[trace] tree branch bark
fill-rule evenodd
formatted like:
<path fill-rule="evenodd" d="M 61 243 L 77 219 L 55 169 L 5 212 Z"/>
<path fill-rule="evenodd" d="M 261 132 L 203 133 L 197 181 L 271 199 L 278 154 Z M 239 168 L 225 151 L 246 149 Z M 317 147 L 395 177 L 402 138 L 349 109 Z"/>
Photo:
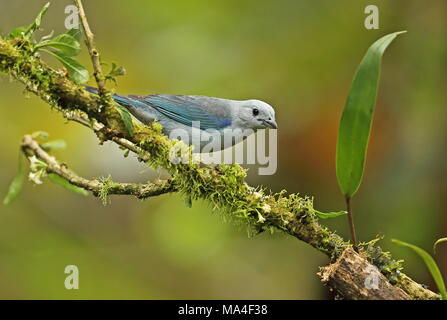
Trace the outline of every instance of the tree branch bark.
<path fill-rule="evenodd" d="M 74 0 L 79 12 L 79 17 L 85 33 L 86 40 L 85 42 L 92 60 L 92 62 L 94 69 L 94 75 L 98 86 L 98 90 L 100 95 L 104 95 L 106 93 L 105 84 L 105 78 L 103 74 L 100 60 L 100 56 L 99 52 L 96 48 L 94 41 L 94 35 L 91 30 L 89 26 L 85 12 L 81 0 Z"/>
<path fill-rule="evenodd" d="M 174 143 L 161 133 L 161 127 L 156 124 L 148 126 L 133 121 L 133 134 L 129 136 L 119 112 L 114 108 L 113 104 L 87 92 L 81 87 L 73 83 L 63 75 L 50 68 L 25 45 L 17 46 L 14 42 L 0 38 L 0 71 L 6 73 L 24 84 L 27 90 L 34 93 L 47 103 L 64 112 L 81 111 L 85 114 L 88 124 L 96 121 L 104 127 L 98 130 L 93 129 L 101 141 L 111 140 L 138 154 L 140 149 L 149 156 L 147 162 L 153 167 L 163 167 L 172 175 L 171 181 L 177 191 L 188 196 L 193 200 L 202 199 L 212 204 L 213 208 L 244 221 L 257 231 L 275 228 L 307 243 L 334 260 L 338 258 L 350 244 L 338 235 L 318 223 L 311 199 L 293 194 L 286 196 L 284 192 L 276 194 L 269 194 L 248 185 L 245 181 L 246 171 L 238 165 L 221 165 L 213 167 L 202 167 L 197 164 L 175 164 L 170 161 L 170 151 Z M 419 285 L 401 272 L 399 263 L 392 259 L 389 253 L 382 251 L 378 245 L 363 247 L 360 243 L 359 250 L 371 267 L 375 266 L 398 287 L 402 288 L 411 299 L 439 299 L 439 295 L 428 290 L 421 292 Z M 352 294 L 347 287 L 340 287 L 339 293 L 349 298 Z M 71 177 L 60 165 L 56 170 L 69 178 Z M 88 181 L 81 181 L 77 184 L 90 187 Z M 33 145 L 31 141 L 27 141 L 26 145 Z M 40 153 L 45 159 L 46 155 Z"/>
<path fill-rule="evenodd" d="M 22 141 L 22 149 L 27 156 L 31 154 L 35 156 L 47 165 L 46 170 L 47 173 L 53 173 L 66 180 L 73 185 L 92 192 L 96 196 L 119 195 L 129 195 L 137 197 L 139 199 L 144 199 L 155 196 L 176 191 L 175 185 L 170 181 L 160 181 L 157 183 L 139 184 L 129 183 L 118 183 L 110 181 L 102 181 L 97 179 L 89 180 L 81 177 L 69 169 L 65 164 L 61 165 L 56 159 L 56 158 L 47 153 L 31 135 L 25 135 Z"/>
<path fill-rule="evenodd" d="M 328 285 L 331 289 L 342 295 L 345 299 L 356 300 L 409 300 L 410 296 L 401 289 L 391 285 L 387 279 L 376 267 L 371 265 L 368 261 L 355 252 L 352 248 L 347 248 L 335 263 L 323 268 L 319 274 L 322 282 Z"/>

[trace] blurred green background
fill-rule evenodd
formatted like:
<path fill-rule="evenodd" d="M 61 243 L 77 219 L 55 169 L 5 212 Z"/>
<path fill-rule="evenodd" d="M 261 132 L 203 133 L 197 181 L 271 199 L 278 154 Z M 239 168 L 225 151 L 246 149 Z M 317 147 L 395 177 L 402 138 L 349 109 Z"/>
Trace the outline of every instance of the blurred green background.
<path fill-rule="evenodd" d="M 409 30 L 392 44 L 385 54 L 379 95 L 364 181 L 353 202 L 359 238 L 364 242 L 380 234 L 386 235 L 383 245 L 397 257 L 405 259 L 405 271 L 417 280 L 435 287 L 422 262 L 410 250 L 392 245 L 388 239 L 395 237 L 430 250 L 433 240 L 447 235 L 447 169 L 445 165 L 447 129 L 447 1 L 437 1 L 289 0 L 210 1 L 200 0 L 142 1 L 83 1 L 104 62 L 115 62 L 126 67 L 128 75 L 119 79 L 118 93 L 158 93 L 199 94 L 235 99 L 259 98 L 275 106 L 279 125 L 278 170 L 274 176 L 259 176 L 252 169 L 248 179 L 250 184 L 314 196 L 318 210 L 340 210 L 344 205 L 336 181 L 334 159 L 338 122 L 354 72 L 368 46 L 382 35 L 399 30 Z M 114 196 L 106 207 L 96 198 L 77 195 L 49 182 L 37 187 L 27 183 L 23 193 L 9 206 L 0 206 L 0 299 L 43 299 L 115 298 L 120 299 L 322 299 L 331 298 L 316 276 L 317 268 L 329 262 L 326 257 L 306 244 L 279 233 L 248 238 L 244 228 L 227 223 L 206 204 L 195 202 L 190 210 L 179 195 L 166 195 L 144 201 Z M 48 131 L 53 139 L 66 139 L 69 149 L 56 154 L 84 177 L 112 176 L 115 181 L 147 181 L 161 173 L 148 170 L 133 157 L 124 158 L 117 146 L 107 143 L 102 147 L 90 131 L 74 123 L 66 123 L 60 114 L 34 96 L 24 92 L 23 86 L 0 75 L 0 194 L 4 195 L 17 170 L 18 146 L 22 135 L 39 130 Z M 0 0 L 0 27 L 3 35 L 16 26 L 29 24 L 46 1 Z M 43 23 L 44 35 L 51 31 L 64 32 L 64 9 L 71 1 L 54 1 Z M 366 30 L 363 25 L 365 6 L 376 3 L 380 10 L 380 30 Z M 80 290 L 66 290 L 64 268 L 71 264 L 78 265 L 80 273 Z M 348 238 L 346 218 L 342 217 L 324 223 Z M 447 277 L 447 249 L 444 245 L 436 257 Z M 79 58 L 88 67 L 90 62 L 85 49 Z M 61 67 L 58 63 L 46 57 L 53 66 Z"/>

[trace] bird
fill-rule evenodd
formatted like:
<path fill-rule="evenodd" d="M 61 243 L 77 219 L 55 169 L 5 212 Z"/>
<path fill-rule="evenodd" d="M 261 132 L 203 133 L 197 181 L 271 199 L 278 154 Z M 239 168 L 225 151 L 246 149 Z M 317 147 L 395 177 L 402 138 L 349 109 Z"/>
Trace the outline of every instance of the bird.
<path fill-rule="evenodd" d="M 180 139 L 188 145 L 194 145 L 193 152 L 212 152 L 226 149 L 243 140 L 260 129 L 277 129 L 277 125 L 274 108 L 266 102 L 254 99 L 246 100 L 232 100 L 220 98 L 196 95 L 153 94 L 149 95 L 127 95 L 113 94 L 112 98 L 120 105 L 125 108 L 137 119 L 144 124 L 148 125 L 156 121 L 162 125 L 162 132 L 171 139 Z M 94 94 L 98 94 L 98 89 L 90 86 L 85 86 L 86 90 Z M 201 138 L 195 139 L 198 134 Z"/>

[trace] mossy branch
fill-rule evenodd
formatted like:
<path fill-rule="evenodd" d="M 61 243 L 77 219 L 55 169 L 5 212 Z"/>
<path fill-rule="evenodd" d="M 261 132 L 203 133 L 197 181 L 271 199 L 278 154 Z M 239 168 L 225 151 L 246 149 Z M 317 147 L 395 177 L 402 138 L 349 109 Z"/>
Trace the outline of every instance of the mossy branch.
<path fill-rule="evenodd" d="M 89 51 L 89 54 L 91 58 L 94 69 L 94 75 L 96 82 L 98 86 L 98 90 L 100 95 L 104 95 L 106 93 L 105 84 L 105 78 L 102 70 L 99 51 L 96 48 L 94 41 L 94 36 L 92 32 L 88 23 L 86 15 L 84 10 L 83 5 L 81 0 L 75 0 L 76 7 L 78 8 L 79 17 L 85 34 L 86 40 L 86 45 Z"/>
<path fill-rule="evenodd" d="M 66 164 L 62 164 L 42 148 L 36 140 L 30 135 L 24 135 L 22 142 L 22 149 L 27 157 L 34 156 L 46 165 L 44 169 L 47 174 L 56 174 L 73 185 L 84 189 L 93 193 L 96 197 L 101 197 L 105 203 L 107 195 L 129 195 L 137 197 L 139 199 L 144 199 L 155 196 L 176 191 L 174 185 L 169 181 L 159 181 L 155 183 L 140 184 L 136 183 L 117 183 L 110 180 L 110 178 L 106 179 L 97 179 L 89 180 L 79 176 L 68 168 Z"/>
<path fill-rule="evenodd" d="M 259 188 L 250 187 L 245 181 L 246 170 L 238 165 L 220 165 L 213 167 L 204 167 L 194 163 L 184 164 L 175 164 L 170 161 L 169 153 L 174 143 L 161 133 L 161 127 L 156 123 L 150 127 L 134 121 L 131 136 L 118 111 L 109 99 L 103 99 L 86 91 L 80 86 L 67 79 L 64 74 L 51 68 L 42 61 L 37 53 L 33 53 L 30 44 L 24 40 L 7 40 L 0 38 L 0 70 L 23 83 L 27 90 L 35 94 L 50 105 L 67 115 L 81 113 L 82 117 L 66 118 L 88 126 L 95 132 L 101 143 L 109 139 L 140 155 L 140 160 L 147 162 L 153 168 L 161 167 L 166 169 L 172 177 L 167 188 L 171 188 L 193 200 L 202 199 L 212 204 L 214 209 L 218 210 L 233 218 L 245 221 L 257 232 L 265 230 L 278 229 L 309 244 L 335 261 L 350 244 L 339 236 L 320 224 L 313 208 L 312 199 L 294 194 L 286 195 L 285 191 L 275 194 L 271 194 Z M 401 267 L 398 261 L 393 260 L 389 254 L 383 251 L 374 243 L 360 245 L 360 252 L 369 262 L 374 264 L 394 285 L 403 289 L 411 298 L 422 299 L 439 299 L 439 295 L 424 288 L 400 272 Z M 346 298 L 350 299 L 350 291 L 339 292 Z"/>

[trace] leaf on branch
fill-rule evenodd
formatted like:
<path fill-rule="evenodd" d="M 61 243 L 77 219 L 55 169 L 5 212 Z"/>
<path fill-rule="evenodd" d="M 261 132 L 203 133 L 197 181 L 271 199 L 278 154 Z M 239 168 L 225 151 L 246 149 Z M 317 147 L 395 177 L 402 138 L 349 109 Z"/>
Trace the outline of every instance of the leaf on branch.
<path fill-rule="evenodd" d="M 123 66 L 119 66 L 119 67 L 114 63 L 112 63 L 112 68 L 110 72 L 105 76 L 105 80 L 113 81 L 116 85 L 116 77 L 125 75 L 126 73 L 126 71 L 124 67 Z"/>
<path fill-rule="evenodd" d="M 62 150 L 66 149 L 67 145 L 65 141 L 63 140 L 53 140 L 55 141 L 51 141 L 41 144 L 41 146 L 45 151 L 58 150 Z"/>
<path fill-rule="evenodd" d="M 36 50 L 40 48 L 47 47 L 55 48 L 56 49 L 66 56 L 70 56 L 69 57 L 78 55 L 81 49 L 80 44 L 73 36 L 67 33 L 64 33 L 53 38 L 49 40 L 41 42 L 35 46 Z"/>
<path fill-rule="evenodd" d="M 35 31 L 39 29 L 42 21 L 43 16 L 45 15 L 49 7 L 50 3 L 48 2 L 41 10 L 35 19 L 34 22 L 23 31 L 23 36 L 24 38 L 29 40 L 34 33 Z"/>
<path fill-rule="evenodd" d="M 441 238 L 439 239 L 434 243 L 433 248 L 434 253 L 436 254 L 436 249 L 437 245 L 443 242 L 447 242 L 447 238 Z"/>
<path fill-rule="evenodd" d="M 3 201 L 3 204 L 6 205 L 12 202 L 20 193 L 23 188 L 23 184 L 26 176 L 24 162 L 24 156 L 22 152 L 20 152 L 19 157 L 18 172 L 17 174 L 11 183 L 7 194 Z"/>
<path fill-rule="evenodd" d="M 88 191 L 72 184 L 70 182 L 56 174 L 52 173 L 48 174 L 48 179 L 54 183 L 58 184 L 66 189 L 82 195 L 87 196 L 89 195 Z"/>
<path fill-rule="evenodd" d="M 8 35 L 8 39 L 10 39 L 23 38 L 25 33 L 27 29 L 28 28 L 24 26 L 20 26 L 12 30 Z"/>
<path fill-rule="evenodd" d="M 347 211 L 343 211 L 331 212 L 325 213 L 315 210 L 314 209 L 315 214 L 320 218 L 323 219 L 334 218 L 343 215 L 347 214 Z"/>
<path fill-rule="evenodd" d="M 30 135 L 34 138 L 39 138 L 44 140 L 48 139 L 49 135 L 47 132 L 41 131 L 38 131 L 34 132 Z"/>
<path fill-rule="evenodd" d="M 439 268 L 437 264 L 430 254 L 429 254 L 424 250 L 416 246 L 396 239 L 392 239 L 391 241 L 399 245 L 407 247 L 411 249 L 417 253 L 422 259 L 426 265 L 435 281 L 436 284 L 441 294 L 443 300 L 447 300 L 447 293 L 444 281 L 441 273 Z"/>
<path fill-rule="evenodd" d="M 71 79 L 77 83 L 83 83 L 89 81 L 89 74 L 87 69 L 74 59 L 66 55 L 59 51 L 55 51 L 43 49 L 41 50 L 52 55 L 58 59 L 64 66 L 67 70 Z"/>
<path fill-rule="evenodd" d="M 360 185 L 363 173 L 365 160 L 376 98 L 378 89 L 381 62 L 383 53 L 390 43 L 399 35 L 407 31 L 405 31 L 389 34 L 381 38 L 371 45 L 361 62 L 357 70 L 352 83 L 343 112 L 340 123 L 336 155 L 336 171 L 338 182 L 342 192 L 345 196 L 350 197 L 355 194 Z"/>
<path fill-rule="evenodd" d="M 133 131 L 132 117 L 127 109 L 119 105 L 115 105 L 118 110 L 120 114 L 122 119 L 125 126 L 126 131 L 130 137 L 132 135 Z"/>
<path fill-rule="evenodd" d="M 80 28 L 73 28 L 69 30 L 66 34 L 67 34 L 71 36 L 79 42 L 81 38 L 82 34 L 82 32 Z"/>

